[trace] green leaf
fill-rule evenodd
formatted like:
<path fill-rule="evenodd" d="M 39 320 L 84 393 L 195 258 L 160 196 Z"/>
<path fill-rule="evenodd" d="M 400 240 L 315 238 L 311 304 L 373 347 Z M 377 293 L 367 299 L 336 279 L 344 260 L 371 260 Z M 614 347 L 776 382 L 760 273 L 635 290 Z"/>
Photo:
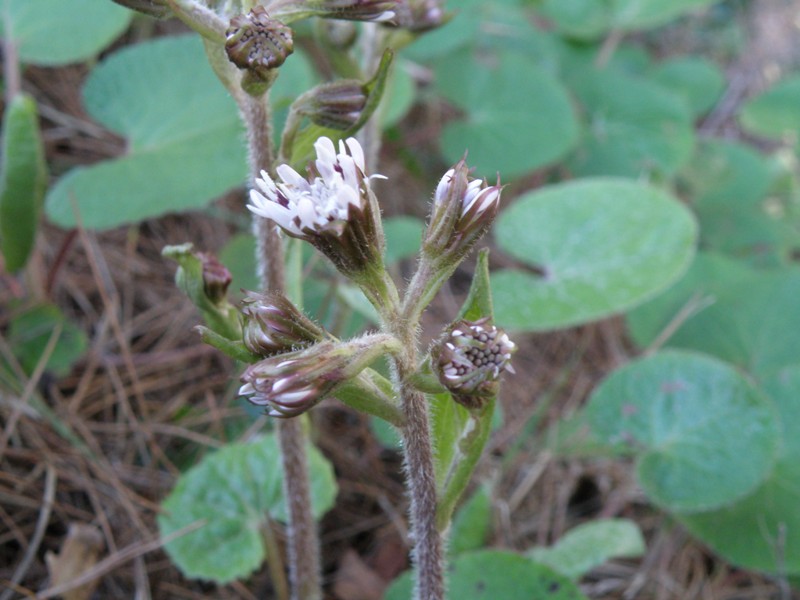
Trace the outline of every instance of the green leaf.
<path fill-rule="evenodd" d="M 684 514 L 710 510 L 730 505 L 751 493 L 771 474 L 778 447 L 778 429 L 774 408 L 755 386 L 727 364 L 701 354 L 667 351 L 632 363 L 612 373 L 593 393 L 585 410 L 585 416 L 594 435 L 610 447 L 635 455 L 637 476 L 643 488 L 653 501 L 671 511 Z"/>
<path fill-rule="evenodd" d="M 740 115 L 740 121 L 743 127 L 752 133 L 775 139 L 789 138 L 796 143 L 800 134 L 800 112 L 798 108 L 800 104 L 800 75 L 795 75 L 778 82 L 772 87 L 747 101 L 742 108 Z"/>
<path fill-rule="evenodd" d="M 288 517 L 282 490 L 282 470 L 280 466 L 280 452 L 276 436 L 269 433 L 252 442 L 230 444 L 208 456 L 181 476 L 173 490 L 162 504 L 163 512 L 157 517 L 161 536 L 165 537 L 195 523 L 203 523 L 200 527 L 167 543 L 165 548 L 170 557 L 187 577 L 207 579 L 223 583 L 247 576 L 263 562 L 266 553 L 260 529 L 266 525 L 268 517 L 285 522 Z M 337 489 L 332 467 L 316 448 L 308 445 L 313 515 L 318 519 L 333 506 Z"/>
<path fill-rule="evenodd" d="M 10 28 L 10 37 L 18 48 L 19 58 L 22 62 L 51 66 L 56 66 L 86 60 L 96 55 L 125 31 L 132 17 L 131 12 L 107 0 L 6 0 L 0 13 L 0 36 L 5 36 L 5 31 Z"/>
<path fill-rule="evenodd" d="M 453 557 L 466 552 L 480 549 L 485 545 L 491 531 L 492 521 L 492 509 L 491 490 L 489 486 L 483 485 L 462 505 L 456 513 L 450 531 L 450 541 L 448 545 L 449 554 Z"/>
<path fill-rule="evenodd" d="M 578 176 L 613 175 L 636 177 L 653 173 L 668 177 L 687 162 L 691 155 L 694 143 L 694 132 L 692 119 L 686 104 L 679 96 L 644 78 L 636 77 L 611 69 L 586 71 L 574 84 L 575 91 L 585 110 L 586 122 L 580 146 L 569 162 Z"/>
<path fill-rule="evenodd" d="M 651 73 L 654 80 L 684 98 L 688 105 L 693 116 L 698 117 L 706 113 L 717 103 L 725 88 L 725 76 L 716 64 L 706 59 L 687 56 L 664 61 Z"/>
<path fill-rule="evenodd" d="M 574 147 L 578 132 L 577 123 L 569 96 L 558 80 L 521 53 L 507 51 L 495 54 L 487 64 L 477 65 L 459 55 L 451 55 L 437 64 L 437 77 L 448 98 L 465 112 L 464 119 L 447 123 L 442 134 L 442 152 L 449 163 L 456 163 L 468 150 L 470 163 L 477 166 L 477 174 L 494 180 L 498 172 L 506 178 L 511 178 L 552 163 L 562 158 Z"/>
<path fill-rule="evenodd" d="M 800 268 L 785 268 L 764 272 L 756 271 L 718 257 L 708 257 L 699 261 L 682 281 L 661 298 L 630 316 L 629 323 L 636 342 L 647 344 L 657 330 L 673 319 L 679 310 L 691 301 L 697 304 L 698 298 L 707 297 L 714 302 L 700 302 L 701 310 L 683 320 L 668 340 L 667 346 L 703 352 L 738 365 L 758 377 L 767 376 L 784 367 L 796 363 L 800 354 L 800 338 L 792 333 L 800 329 L 800 313 L 796 310 L 797 300 L 800 295 Z"/>
<path fill-rule="evenodd" d="M 416 85 L 409 71 L 410 65 L 403 61 L 396 61 L 386 85 L 383 95 L 383 99 L 378 108 L 380 122 L 383 129 L 387 129 L 398 123 L 406 114 L 414 103 L 416 92 Z"/>
<path fill-rule="evenodd" d="M 255 257 L 256 246 L 254 236 L 248 233 L 241 233 L 232 237 L 219 252 L 219 259 L 230 271 L 232 278 L 230 290 L 235 294 L 241 290 L 260 291 L 260 283 L 257 274 L 257 269 Z"/>
<path fill-rule="evenodd" d="M 28 374 L 32 373 L 41 359 L 50 337 L 56 329 L 61 328 L 61 332 L 45 369 L 59 377 L 66 376 L 77 361 L 81 360 L 88 346 L 88 341 L 84 332 L 64 315 L 56 305 L 42 304 L 27 309 L 15 315 L 10 322 L 7 341 L 24 371 Z"/>
<path fill-rule="evenodd" d="M 383 218 L 383 224 L 387 248 L 386 247 L 385 263 L 389 265 L 415 256 L 421 247 L 421 241 L 424 224 L 420 219 L 408 216 Z"/>
<path fill-rule="evenodd" d="M 34 246 L 41 207 L 47 184 L 47 171 L 42 140 L 40 135 L 36 103 L 31 97 L 22 94 L 15 97 L 7 107 L 3 117 L 2 162 L 0 166 L 0 253 L 4 256 L 6 270 L 13 273 L 24 266 Z"/>
<path fill-rule="evenodd" d="M 726 559 L 745 568 L 767 571 L 780 576 L 800 574 L 800 510 L 800 401 L 800 365 L 792 365 L 764 382 L 764 390 L 773 401 L 778 411 L 782 442 L 775 467 L 770 476 L 755 492 L 735 505 L 712 512 L 680 516 L 682 524 Z M 750 447 L 743 441 L 740 454 L 744 462 L 750 457 Z"/>
<path fill-rule="evenodd" d="M 74 202 L 85 226 L 102 229 L 178 211 L 201 207 L 230 188 L 245 183 L 246 161 L 238 115 L 234 102 L 221 86 L 206 62 L 201 42 L 195 36 L 178 36 L 159 39 L 123 49 L 110 56 L 93 71 L 83 89 L 87 109 L 93 117 L 128 140 L 128 151 L 123 157 L 72 170 L 51 189 L 46 206 L 49 218 L 61 226 L 75 226 Z"/>
<path fill-rule="evenodd" d="M 549 187 L 522 197 L 500 215 L 495 230 L 495 237 L 501 249 L 542 275 L 516 270 L 505 270 L 492 274 L 492 286 L 497 324 L 513 329 L 533 331 L 553 329 L 595 320 L 630 308 L 653 296 L 678 278 L 689 265 L 694 252 L 697 227 L 690 213 L 676 200 L 664 192 L 647 185 L 619 179 L 601 178 L 584 180 Z"/>
<path fill-rule="evenodd" d="M 575 584 L 546 566 L 514 553 L 504 551 L 486 550 L 459 555 L 453 562 L 448 571 L 448 589 L 450 598 L 461 600 L 545 600 L 587 600 Z M 408 600 L 412 593 L 411 573 L 406 573 L 394 581 L 385 594 L 383 600 Z"/>
<path fill-rule="evenodd" d="M 543 15 L 552 20 L 560 30 L 568 35 L 584 39 L 593 39 L 614 30 L 629 31 L 656 27 L 676 18 L 685 12 L 702 8 L 711 4 L 717 0 L 543 0 L 539 9 Z"/>
<path fill-rule="evenodd" d="M 551 547 L 535 547 L 526 552 L 528 556 L 537 562 L 550 566 L 554 570 L 573 580 L 578 580 L 595 568 L 616 557 L 639 557 L 645 552 L 645 543 L 641 532 L 635 522 L 625 519 L 599 519 L 576 527 L 570 530 Z"/>
<path fill-rule="evenodd" d="M 471 285 L 468 295 L 459 312 L 458 319 L 464 319 L 470 321 L 477 321 L 482 318 L 488 317 L 493 319 L 494 313 L 491 292 L 489 265 L 489 249 L 482 249 L 478 255 Z"/>

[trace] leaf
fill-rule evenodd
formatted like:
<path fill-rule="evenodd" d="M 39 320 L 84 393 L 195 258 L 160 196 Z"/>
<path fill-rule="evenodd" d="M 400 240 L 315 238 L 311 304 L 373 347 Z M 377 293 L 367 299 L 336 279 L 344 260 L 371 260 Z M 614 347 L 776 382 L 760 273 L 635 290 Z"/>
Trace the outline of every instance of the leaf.
<path fill-rule="evenodd" d="M 764 382 L 764 390 L 774 403 L 779 417 L 781 442 L 775 467 L 769 477 L 755 492 L 736 504 L 716 511 L 690 515 L 681 515 L 680 519 L 690 532 L 701 539 L 726 559 L 745 568 L 767 571 L 780 576 L 800 574 L 800 511 L 800 401 L 800 365 L 794 365 L 782 370 Z M 742 443 L 740 455 L 744 459 L 750 455 L 750 447 Z"/>
<path fill-rule="evenodd" d="M 503 270 L 493 274 L 492 288 L 497 323 L 508 328 L 531 331 L 548 330 L 592 321 L 630 308 L 653 296 L 677 279 L 689 265 L 694 252 L 697 227 L 690 213 L 677 201 L 664 192 L 650 186 L 621 179 L 598 178 L 552 186 L 523 196 L 501 214 L 495 227 L 495 237 L 501 249 L 542 275 L 538 276 L 521 270 Z"/>
<path fill-rule="evenodd" d="M 489 486 L 483 485 L 462 505 L 456 513 L 450 531 L 450 540 L 448 546 L 450 556 L 456 556 L 469 551 L 481 549 L 485 545 L 491 531 L 492 521 L 492 509 L 491 490 Z"/>
<path fill-rule="evenodd" d="M 446 90 L 447 97 L 465 112 L 464 119 L 447 123 L 442 134 L 442 151 L 448 162 L 453 164 L 463 157 L 465 151 L 469 152 L 470 164 L 477 165 L 477 174 L 494 180 L 498 171 L 506 178 L 511 178 L 552 163 L 565 156 L 574 146 L 577 139 L 577 123 L 569 96 L 558 80 L 521 53 L 505 51 L 482 57 L 483 62 L 476 64 L 458 55 L 449 56 L 438 63 L 436 71 L 442 90 Z"/>
<path fill-rule="evenodd" d="M 684 98 L 690 108 L 691 114 L 695 117 L 699 117 L 711 109 L 719 99 L 725 89 L 725 79 L 723 74 L 716 64 L 708 60 L 700 58 L 687 56 L 664 61 L 653 71 L 652 76 L 654 80 Z"/>
<path fill-rule="evenodd" d="M 22 94 L 15 97 L 7 107 L 3 119 L 2 162 L 0 166 L 0 252 L 4 258 L 7 271 L 14 272 L 24 267 L 34 246 L 41 207 L 47 184 L 47 171 L 43 146 L 39 127 L 36 103 L 31 97 Z"/>
<path fill-rule="evenodd" d="M 41 359 L 50 337 L 58 327 L 62 329 L 46 367 L 47 371 L 59 377 L 67 376 L 74 364 L 82 358 L 88 347 L 88 341 L 84 332 L 64 315 L 57 306 L 49 304 L 40 304 L 27 309 L 15 315 L 10 323 L 7 337 L 7 341 L 26 374 L 31 374 Z"/>
<path fill-rule="evenodd" d="M 454 559 L 448 571 L 448 589 L 450 598 L 461 600 L 485 600 L 494 599 L 501 600 L 587 600 L 575 584 L 547 567 L 517 554 L 504 551 L 486 550 L 462 554 Z M 384 600 L 408 600 L 412 594 L 411 574 L 407 572 L 393 582 L 384 596 Z"/>
<path fill-rule="evenodd" d="M 386 264 L 390 265 L 405 259 L 415 257 L 421 246 L 422 233 L 424 225 L 422 221 L 416 218 L 408 216 L 397 216 L 382 219 L 387 244 L 385 259 Z"/>
<path fill-rule="evenodd" d="M 125 31 L 132 17 L 131 12 L 107 0 L 5 0 L 4 11 L 0 10 L 0 37 L 10 28 L 11 37 L 18 50 L 21 62 L 52 66 L 57 66 L 89 59 L 97 54 Z"/>
<path fill-rule="evenodd" d="M 595 568 L 616 557 L 639 557 L 645 552 L 645 543 L 641 532 L 635 522 L 627 519 L 599 519 L 576 527 L 570 530 L 551 547 L 534 547 L 527 552 L 527 556 L 539 563 L 544 564 L 572 580 L 578 580 Z"/>
<path fill-rule="evenodd" d="M 732 504 L 753 492 L 771 473 L 778 448 L 776 414 L 771 404 L 752 383 L 727 364 L 707 356 L 688 352 L 667 351 L 634 362 L 612 373 L 593 393 L 585 410 L 585 417 L 594 435 L 611 448 L 620 449 L 636 456 L 637 477 L 651 500 L 673 512 L 686 514 L 711 510 Z"/>
<path fill-rule="evenodd" d="M 676 18 L 687 11 L 699 9 L 712 4 L 716 0 L 544 0 L 541 4 L 540 9 L 543 15 L 552 20 L 561 31 L 569 35 L 583 39 L 594 39 L 614 30 L 629 31 L 656 27 Z"/>
<path fill-rule="evenodd" d="M 178 211 L 201 207 L 227 190 L 244 182 L 246 175 L 245 153 L 241 137 L 241 128 L 235 105 L 206 62 L 201 42 L 193 36 L 179 36 L 159 39 L 123 49 L 113 54 L 93 71 L 83 89 L 87 110 L 101 123 L 128 139 L 128 150 L 125 156 L 72 170 L 51 189 L 46 206 L 49 218 L 63 227 L 75 226 L 74 203 L 86 227 L 102 229 Z"/>
<path fill-rule="evenodd" d="M 650 306 L 642 308 L 642 312 L 632 314 L 629 322 L 637 342 L 647 342 L 656 329 L 672 319 L 678 310 L 694 297 L 710 296 L 714 303 L 702 303 L 704 308 L 689 318 L 682 321 L 667 342 L 668 346 L 707 353 L 740 366 L 759 378 L 768 376 L 780 369 L 795 363 L 800 355 L 800 338 L 792 333 L 800 329 L 800 313 L 796 310 L 797 300 L 800 295 L 800 268 L 784 268 L 762 273 L 715 257 L 705 259 L 689 272 L 684 280 Z"/>
<path fill-rule="evenodd" d="M 652 173 L 668 177 L 687 162 L 691 155 L 694 142 L 694 131 L 691 116 L 685 102 L 661 86 L 640 77 L 635 77 L 612 69 L 587 71 L 575 83 L 575 92 L 584 107 L 586 123 L 579 148 L 570 160 L 571 167 L 578 176 L 613 175 L 635 177 Z"/>
<path fill-rule="evenodd" d="M 267 523 L 267 517 L 286 522 L 287 514 L 282 489 L 283 472 L 280 466 L 280 452 L 275 434 L 268 434 L 248 443 L 230 444 L 209 455 L 181 476 L 173 490 L 162 504 L 163 511 L 157 518 L 162 539 L 196 522 L 205 523 L 198 528 L 167 543 L 165 548 L 170 557 L 187 577 L 207 579 L 224 583 L 247 576 L 263 562 L 266 553 L 260 531 Z M 313 515 L 318 519 L 333 506 L 337 488 L 331 465 L 314 446 L 308 445 Z"/>
<path fill-rule="evenodd" d="M 748 100 L 741 109 L 740 122 L 745 129 L 752 133 L 773 139 L 788 138 L 796 142 L 800 136 L 800 114 L 797 107 L 800 106 L 800 76 L 796 75 L 784 79 L 760 94 Z"/>

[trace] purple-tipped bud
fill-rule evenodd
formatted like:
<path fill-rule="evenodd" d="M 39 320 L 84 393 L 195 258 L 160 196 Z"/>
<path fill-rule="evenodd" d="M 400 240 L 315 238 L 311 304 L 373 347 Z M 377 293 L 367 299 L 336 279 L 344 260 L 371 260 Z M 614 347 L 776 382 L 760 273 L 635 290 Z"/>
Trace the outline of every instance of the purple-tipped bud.
<path fill-rule="evenodd" d="M 238 15 L 232 18 L 226 34 L 225 48 L 229 58 L 236 66 L 249 72 L 263 80 L 267 79 L 269 71 L 280 66 L 293 51 L 293 38 L 291 29 L 281 22 L 269 16 L 263 6 L 257 6 L 246 15 Z"/>
<path fill-rule="evenodd" d="M 128 8 L 155 18 L 165 18 L 171 14 L 171 10 L 166 0 L 111 0 L 116 3 Z"/>
<path fill-rule="evenodd" d="M 276 16 L 287 17 L 293 19 L 314 16 L 332 19 L 377 22 L 391 22 L 395 16 L 394 8 L 398 0 L 295 0 L 297 1 L 276 6 Z"/>
<path fill-rule="evenodd" d="M 363 150 L 354 137 L 339 142 L 338 151 L 329 137 L 320 137 L 314 144 L 318 159 L 308 167 L 309 177 L 303 177 L 288 165 L 281 165 L 276 168 L 280 181 L 276 182 L 264 170 L 255 182 L 258 189 L 251 190 L 249 209 L 256 214 L 274 221 L 290 236 L 306 240 L 327 256 L 342 273 L 349 276 L 356 276 L 382 261 L 384 241 L 377 200 L 369 185 L 371 178 L 386 178 L 381 175 L 366 176 Z"/>
<path fill-rule="evenodd" d="M 454 324 L 444 338 L 431 351 L 433 367 L 441 383 L 452 393 L 455 400 L 468 408 L 479 408 L 487 398 L 496 395 L 500 376 L 504 371 L 514 372 L 509 360 L 517 348 L 505 332 L 490 324 L 487 318 L 475 322 L 461 321 Z"/>
<path fill-rule="evenodd" d="M 442 177 L 435 191 L 431 215 L 422 248 L 429 256 L 458 259 L 464 256 L 479 239 L 485 234 L 497 215 L 502 187 L 499 181 L 493 186 L 488 186 L 485 180 L 471 179 L 466 162 L 462 159 Z"/>
<path fill-rule="evenodd" d="M 305 315 L 287 298 L 281 294 L 273 292 L 262 294 L 248 292 L 248 296 L 243 301 L 242 312 L 243 342 L 249 351 L 260 356 L 270 356 L 275 354 L 289 352 L 325 339 L 325 332 Z"/>
<path fill-rule="evenodd" d="M 390 338 L 384 334 L 375 334 L 344 343 L 323 341 L 305 349 L 267 358 L 248 367 L 241 376 L 242 385 L 238 393 L 254 404 L 265 407 L 269 415 L 277 417 L 293 417 L 305 412 L 335 391 L 339 385 L 355 377 L 367 366 L 387 349 Z"/>
<path fill-rule="evenodd" d="M 227 292 L 229 286 L 232 281 L 232 276 L 229 270 L 212 254 L 203 252 L 197 252 L 197 256 L 201 262 L 202 268 L 203 288 L 206 295 L 213 304 L 218 305 L 226 300 Z"/>
<path fill-rule="evenodd" d="M 343 131 L 354 127 L 359 120 L 367 100 L 367 92 L 363 83 L 357 80 L 345 79 L 319 85 L 305 94 L 295 106 L 300 113 L 309 117 L 311 121 L 320 126 Z"/>
<path fill-rule="evenodd" d="M 424 32 L 439 27 L 448 21 L 451 17 L 444 11 L 441 0 L 399 0 L 395 9 L 396 14 L 394 22 L 397 26 L 417 32 Z"/>

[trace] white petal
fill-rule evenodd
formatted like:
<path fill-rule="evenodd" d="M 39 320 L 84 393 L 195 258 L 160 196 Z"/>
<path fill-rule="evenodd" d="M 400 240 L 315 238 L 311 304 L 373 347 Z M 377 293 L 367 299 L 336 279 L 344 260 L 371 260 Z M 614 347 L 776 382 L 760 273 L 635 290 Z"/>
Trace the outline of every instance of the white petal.
<path fill-rule="evenodd" d="M 434 204 L 438 205 L 444 200 L 450 188 L 455 169 L 449 169 L 440 180 L 434 194 Z"/>
<path fill-rule="evenodd" d="M 362 173 L 366 173 L 365 164 L 365 158 L 363 150 L 358 140 L 350 136 L 345 142 L 356 165 L 360 169 Z M 343 148 L 341 153 L 344 153 Z"/>
<path fill-rule="evenodd" d="M 277 173 L 284 182 L 301 190 L 306 190 L 310 188 L 308 181 L 294 170 L 292 167 L 286 164 L 282 164 L 276 168 Z"/>
<path fill-rule="evenodd" d="M 240 387 L 238 391 L 238 395 L 242 396 L 254 394 L 255 390 L 252 384 L 248 382 L 244 384 Z"/>

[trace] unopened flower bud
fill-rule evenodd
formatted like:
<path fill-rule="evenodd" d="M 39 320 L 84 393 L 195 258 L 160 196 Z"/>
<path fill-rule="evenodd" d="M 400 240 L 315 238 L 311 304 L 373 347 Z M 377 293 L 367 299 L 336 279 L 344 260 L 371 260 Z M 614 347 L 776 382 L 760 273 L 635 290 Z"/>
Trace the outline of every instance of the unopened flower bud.
<path fill-rule="evenodd" d="M 270 357 L 249 366 L 241 376 L 242 385 L 238 393 L 254 404 L 265 407 L 269 416 L 282 417 L 294 417 L 306 411 L 334 392 L 339 385 L 355 377 L 374 360 L 386 351 L 395 340 L 385 334 L 375 334 L 344 343 L 323 341 L 302 350 Z"/>
<path fill-rule="evenodd" d="M 203 287 L 206 295 L 213 304 L 218 305 L 226 300 L 227 290 L 232 280 L 232 276 L 230 272 L 213 254 L 202 252 L 198 252 L 197 257 L 201 260 L 202 268 Z"/>
<path fill-rule="evenodd" d="M 461 321 L 454 324 L 446 335 L 431 351 L 432 364 L 440 382 L 452 393 L 454 399 L 468 408 L 480 408 L 486 399 L 496 395 L 500 376 L 505 371 L 514 372 L 510 364 L 511 355 L 518 349 L 505 332 L 490 324 L 487 318 L 474 322 Z"/>
<path fill-rule="evenodd" d="M 229 58 L 239 69 L 244 69 L 263 80 L 267 79 L 271 70 L 280 66 L 293 51 L 293 38 L 291 29 L 280 21 L 269 17 L 264 7 L 258 5 L 246 15 L 238 15 L 232 18 L 226 34 L 225 48 Z"/>
<path fill-rule="evenodd" d="M 325 332 L 305 315 L 287 298 L 281 294 L 273 292 L 262 294 L 250 292 L 243 302 L 241 310 L 243 317 L 243 342 L 249 351 L 262 357 L 292 351 L 325 339 Z"/>
<path fill-rule="evenodd" d="M 166 0 L 112 0 L 116 3 L 128 8 L 155 18 L 165 18 L 171 14 L 171 10 Z"/>
<path fill-rule="evenodd" d="M 502 187 L 499 181 L 493 186 L 488 186 L 485 180 L 471 179 L 466 162 L 462 159 L 442 177 L 435 191 L 432 210 L 423 244 L 423 251 L 430 256 L 435 257 L 461 259 L 487 231 L 497 214 Z"/>
<path fill-rule="evenodd" d="M 424 32 L 439 27 L 448 21 L 450 17 L 444 10 L 442 4 L 439 0 L 399 0 L 394 10 L 396 14 L 394 22 L 397 26 L 416 32 Z"/>
<path fill-rule="evenodd" d="M 302 96 L 295 105 L 299 112 L 309 117 L 312 122 L 323 127 L 339 130 L 346 130 L 352 128 L 359 120 L 367 100 L 367 92 L 364 84 L 357 80 L 345 79 L 327 83 L 320 84 Z"/>
<path fill-rule="evenodd" d="M 276 6 L 276 16 L 287 17 L 291 19 L 303 18 L 311 16 L 334 19 L 376 22 L 387 22 L 392 20 L 395 15 L 394 8 L 398 0 L 295 0 L 297 1 Z"/>
<path fill-rule="evenodd" d="M 366 176 L 364 153 L 359 143 L 353 137 L 339 142 L 338 151 L 330 138 L 320 137 L 314 145 L 318 159 L 308 167 L 309 174 L 306 179 L 285 163 L 275 169 L 281 181 L 276 182 L 264 170 L 255 182 L 258 188 L 250 191 L 251 204 L 247 207 L 254 213 L 274 221 L 289 235 L 309 242 L 330 259 L 343 274 L 356 277 L 371 267 L 382 262 L 384 240 L 377 200 L 369 185 L 371 178 L 386 178 L 381 175 Z"/>

